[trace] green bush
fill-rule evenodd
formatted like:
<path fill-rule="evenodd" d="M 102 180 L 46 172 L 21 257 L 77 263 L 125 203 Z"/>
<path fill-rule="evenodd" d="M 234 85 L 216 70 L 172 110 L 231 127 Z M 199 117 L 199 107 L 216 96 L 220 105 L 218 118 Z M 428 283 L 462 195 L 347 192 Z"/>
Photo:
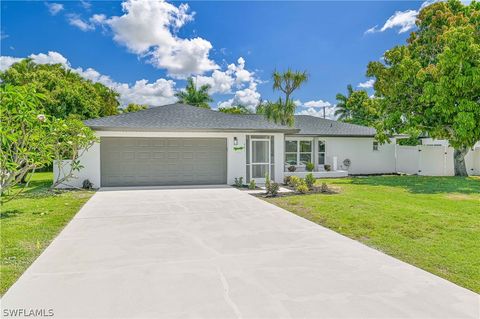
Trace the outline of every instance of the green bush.
<path fill-rule="evenodd" d="M 302 180 L 302 179 L 297 176 L 291 176 L 289 182 L 289 186 L 296 188 L 296 186 L 300 184 Z"/>
<path fill-rule="evenodd" d="M 291 176 L 285 176 L 284 179 L 284 185 L 290 185 L 290 182 Z"/>
<path fill-rule="evenodd" d="M 309 162 L 306 164 L 306 170 L 310 172 L 312 172 L 314 169 L 315 165 L 313 163 Z"/>
<path fill-rule="evenodd" d="M 256 187 L 256 183 L 254 179 L 252 179 L 249 184 L 248 188 L 251 190 L 254 190 Z"/>
<path fill-rule="evenodd" d="M 237 177 L 239 178 L 235 178 L 234 182 L 235 186 L 240 188 L 243 187 L 243 177 Z"/>
<path fill-rule="evenodd" d="M 305 181 L 301 180 L 302 182 L 296 186 L 295 190 L 300 193 L 304 194 L 308 192 L 308 190 L 309 190 L 307 185 L 306 185 Z"/>
<path fill-rule="evenodd" d="M 305 182 L 308 188 L 311 189 L 313 188 L 313 184 L 314 185 L 316 180 L 312 173 L 310 173 L 305 176 Z"/>
<path fill-rule="evenodd" d="M 267 190 L 267 194 L 271 195 L 272 196 L 276 196 L 278 193 L 280 187 L 278 183 L 275 182 L 271 182 L 266 190 Z"/>

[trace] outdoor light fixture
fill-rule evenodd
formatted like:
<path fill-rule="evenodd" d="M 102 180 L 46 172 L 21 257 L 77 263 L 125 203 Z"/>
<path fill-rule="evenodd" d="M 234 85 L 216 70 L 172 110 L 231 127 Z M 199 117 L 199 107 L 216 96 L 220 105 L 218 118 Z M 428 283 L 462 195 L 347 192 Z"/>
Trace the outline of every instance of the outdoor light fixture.
<path fill-rule="evenodd" d="M 237 137 L 234 137 L 234 141 L 233 142 L 234 146 L 237 146 L 238 145 L 238 141 Z"/>

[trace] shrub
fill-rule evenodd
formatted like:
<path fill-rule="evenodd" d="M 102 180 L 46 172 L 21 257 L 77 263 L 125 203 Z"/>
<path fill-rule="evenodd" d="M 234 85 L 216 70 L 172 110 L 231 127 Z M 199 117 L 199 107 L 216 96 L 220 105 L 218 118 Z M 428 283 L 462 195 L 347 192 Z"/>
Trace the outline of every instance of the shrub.
<path fill-rule="evenodd" d="M 254 179 L 252 179 L 249 184 L 248 188 L 252 190 L 254 190 L 256 187 L 256 183 Z"/>
<path fill-rule="evenodd" d="M 304 181 L 302 179 L 302 183 L 301 183 L 294 189 L 298 192 L 303 194 L 307 193 L 309 189 L 308 188 L 308 187 Z"/>
<path fill-rule="evenodd" d="M 270 184 L 269 182 L 269 187 L 267 189 L 267 194 L 270 194 L 272 196 L 277 196 L 278 192 L 280 187 L 278 183 L 272 182 Z"/>
<path fill-rule="evenodd" d="M 243 187 L 243 177 L 237 177 L 239 178 L 235 178 L 234 182 L 235 186 L 240 188 Z"/>
<path fill-rule="evenodd" d="M 327 164 L 326 165 L 325 163 L 324 168 L 326 171 L 331 171 L 331 165 Z"/>
<path fill-rule="evenodd" d="M 327 184 L 324 182 L 323 184 L 322 182 L 321 188 L 321 192 L 324 193 L 328 193 L 330 190 Z"/>
<path fill-rule="evenodd" d="M 265 175 L 265 188 L 267 191 L 268 194 L 268 190 L 270 186 L 271 182 L 268 171 Z"/>
<path fill-rule="evenodd" d="M 312 189 L 314 184 L 316 180 L 312 173 L 310 173 L 305 176 L 305 182 L 308 188 L 311 189 Z"/>
<path fill-rule="evenodd" d="M 296 188 L 301 182 L 303 180 L 297 176 L 292 176 L 290 177 L 289 186 Z"/>
<path fill-rule="evenodd" d="M 288 167 L 288 171 L 290 172 L 294 172 L 296 170 L 296 166 L 292 165 Z"/>
<path fill-rule="evenodd" d="M 315 165 L 313 163 L 309 162 L 306 164 L 306 170 L 310 172 L 312 172 L 314 169 Z"/>
<path fill-rule="evenodd" d="M 284 179 L 284 185 L 290 185 L 290 182 L 291 176 L 285 176 Z"/>

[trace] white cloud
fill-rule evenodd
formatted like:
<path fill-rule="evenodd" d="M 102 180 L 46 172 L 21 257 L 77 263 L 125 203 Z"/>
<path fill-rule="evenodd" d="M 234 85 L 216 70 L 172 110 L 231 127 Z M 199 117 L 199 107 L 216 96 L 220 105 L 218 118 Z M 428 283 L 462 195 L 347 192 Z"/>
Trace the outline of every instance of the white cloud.
<path fill-rule="evenodd" d="M 375 80 L 374 79 L 370 79 L 364 82 L 359 83 L 357 86 L 357 87 L 362 88 L 372 88 L 375 82 Z"/>
<path fill-rule="evenodd" d="M 14 57 L 6 56 L 0 56 L 0 71 L 2 72 L 9 68 L 10 66 L 19 61 L 23 59 Z"/>
<path fill-rule="evenodd" d="M 47 7 L 51 15 L 55 16 L 56 15 L 60 12 L 64 10 L 64 8 L 63 4 L 56 3 L 52 3 L 46 2 L 45 4 Z"/>
<path fill-rule="evenodd" d="M 199 75 L 195 77 L 196 82 L 198 86 L 206 84 L 211 85 L 210 94 L 221 93 L 231 93 L 233 88 L 243 89 L 246 85 L 251 86 L 252 83 L 257 83 L 260 81 L 254 77 L 254 72 L 249 71 L 245 69 L 245 60 L 241 57 L 237 60 L 237 64 L 231 63 L 233 64 L 228 65 L 227 70 L 224 71 L 214 70 L 210 76 L 205 76 Z"/>
<path fill-rule="evenodd" d="M 88 1 L 84 0 L 80 0 L 80 4 L 81 4 L 83 8 L 87 10 L 91 8 L 92 4 Z"/>
<path fill-rule="evenodd" d="M 177 100 L 175 96 L 175 82 L 161 78 L 152 83 L 144 79 L 136 81 L 133 85 L 127 83 L 115 82 L 108 75 L 103 75 L 97 71 L 91 68 L 84 69 L 80 68 L 72 68 L 68 60 L 58 52 L 51 51 L 46 54 L 42 53 L 38 54 L 32 54 L 29 56 L 35 63 L 42 64 L 54 64 L 59 63 L 77 73 L 84 78 L 92 81 L 101 83 L 117 91 L 120 95 L 120 102 L 122 106 L 133 103 L 152 105 L 161 105 L 173 103 Z M 4 71 L 14 63 L 23 59 L 6 56 L 0 56 L 0 70 Z"/>
<path fill-rule="evenodd" d="M 68 20 L 69 24 L 78 28 L 82 31 L 86 32 L 87 31 L 91 31 L 95 30 L 95 25 L 92 23 L 87 22 L 82 19 L 76 14 L 70 14 L 66 17 L 68 17 Z"/>
<path fill-rule="evenodd" d="M 331 105 L 330 103 L 326 101 L 320 100 L 314 101 L 316 100 L 310 100 L 312 101 L 305 102 L 303 105 L 306 107 L 313 108 L 317 108 L 330 107 Z"/>
<path fill-rule="evenodd" d="M 218 103 L 218 107 L 221 108 L 225 107 L 226 108 L 234 106 L 240 105 L 244 106 L 248 108 L 252 111 L 254 111 L 256 106 L 259 104 L 261 96 L 257 90 L 256 83 L 252 82 L 249 87 L 241 90 L 236 91 L 234 97 L 224 102 Z"/>
<path fill-rule="evenodd" d="M 192 74 L 200 74 L 218 69 L 218 65 L 208 57 L 212 47 L 211 43 L 203 38 L 184 39 L 177 37 L 177 31 L 186 23 L 193 20 L 194 13 L 188 13 L 189 8 L 187 4 L 182 4 L 177 7 L 164 1 L 152 1 L 128 0 L 122 3 L 124 14 L 120 16 L 113 16 L 100 22 L 110 27 L 114 35 L 114 40 L 125 46 L 132 52 L 142 57 L 148 57 L 150 63 L 156 67 L 166 69 L 169 75 L 178 78 L 184 78 Z"/>
<path fill-rule="evenodd" d="M 53 51 L 50 51 L 46 54 L 42 53 L 36 54 L 32 54 L 29 56 L 35 63 L 40 64 L 61 64 L 67 68 L 70 68 L 70 65 L 68 61 L 64 56 L 57 52 Z"/>
<path fill-rule="evenodd" d="M 319 117 L 323 118 L 323 109 L 308 108 L 306 109 L 296 113 L 298 115 L 308 115 L 312 116 Z M 334 116 L 335 111 L 335 107 L 326 107 L 325 110 L 325 118 L 330 119 L 336 119 L 335 114 Z"/>

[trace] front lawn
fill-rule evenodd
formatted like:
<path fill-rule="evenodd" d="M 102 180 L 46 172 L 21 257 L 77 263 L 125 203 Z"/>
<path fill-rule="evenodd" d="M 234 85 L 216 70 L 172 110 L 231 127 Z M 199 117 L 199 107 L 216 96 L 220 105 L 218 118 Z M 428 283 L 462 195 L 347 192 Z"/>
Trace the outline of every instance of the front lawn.
<path fill-rule="evenodd" d="M 325 182 L 329 185 L 342 189 L 339 194 L 331 195 L 319 194 L 273 198 L 267 200 L 296 214 L 357 240 L 397 258 L 421 268 L 476 292 L 480 292 L 480 178 L 476 177 L 465 178 L 447 177 L 390 176 L 366 177 L 318 180 L 317 183 Z"/>
<path fill-rule="evenodd" d="M 28 190 L 16 198 L 2 205 L 0 213 L 0 224 L 1 228 L 0 241 L 0 294 L 3 295 L 7 290 L 50 243 L 88 199 L 93 195 L 94 191 L 67 191 L 56 194 L 47 191 L 52 182 L 52 173 L 36 173 L 30 183 Z"/>

